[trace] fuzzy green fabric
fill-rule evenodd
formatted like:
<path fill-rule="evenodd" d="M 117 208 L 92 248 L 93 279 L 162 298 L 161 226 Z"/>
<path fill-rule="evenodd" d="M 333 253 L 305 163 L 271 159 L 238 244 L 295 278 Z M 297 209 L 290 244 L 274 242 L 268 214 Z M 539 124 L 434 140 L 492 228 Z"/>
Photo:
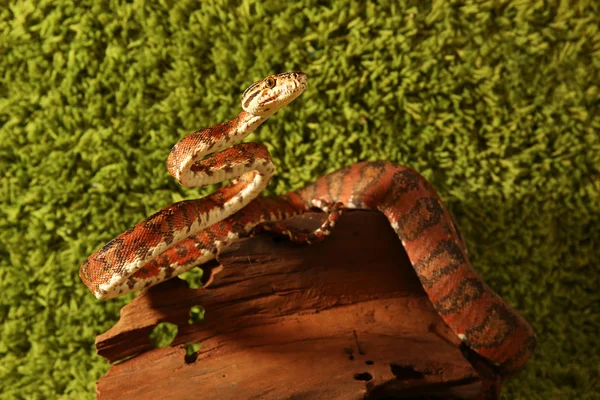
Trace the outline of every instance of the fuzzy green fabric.
<path fill-rule="evenodd" d="M 163 206 L 207 192 L 183 189 L 166 172 L 165 161 L 171 146 L 190 131 L 229 119 L 239 112 L 241 92 L 252 82 L 273 73 L 296 69 L 307 71 L 310 86 L 302 96 L 247 139 L 267 144 L 279 169 L 267 192 L 281 193 L 300 187 L 328 171 L 361 160 L 387 160 L 411 166 L 431 181 L 456 215 L 467 239 L 473 262 L 488 283 L 532 323 L 538 334 L 538 346 L 526 369 L 503 387 L 503 399 L 597 399 L 600 395 L 600 279 L 600 9 L 596 0 L 459 0 L 380 0 L 376 6 L 367 2 L 289 1 L 135 1 L 0 0 L 0 124 L 0 399 L 94 398 L 95 382 L 110 366 L 94 352 L 94 337 L 115 324 L 119 310 L 131 297 L 98 303 L 77 276 L 80 263 L 104 243 Z"/>

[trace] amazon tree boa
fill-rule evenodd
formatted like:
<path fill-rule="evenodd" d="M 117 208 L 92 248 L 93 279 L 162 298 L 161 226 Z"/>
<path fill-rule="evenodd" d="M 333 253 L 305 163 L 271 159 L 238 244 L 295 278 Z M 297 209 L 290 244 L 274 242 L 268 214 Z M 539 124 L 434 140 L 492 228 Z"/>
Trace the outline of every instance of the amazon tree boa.
<path fill-rule="evenodd" d="M 412 169 L 386 162 L 364 162 L 346 167 L 322 177 L 309 186 L 282 196 L 257 197 L 267 184 L 275 170 L 265 145 L 254 143 L 236 144 L 272 115 L 299 96 L 306 87 L 306 74 L 299 72 L 291 72 L 268 77 L 251 85 L 242 96 L 242 111 L 235 119 L 188 134 L 170 152 L 167 163 L 168 172 L 184 186 L 197 187 L 231 180 L 231 182 L 205 198 L 178 202 L 162 209 L 112 240 L 89 257 L 80 267 L 80 277 L 98 299 L 108 299 L 162 282 L 214 258 L 219 248 L 238 238 L 251 235 L 259 229 L 279 230 L 298 242 L 322 240 L 330 231 L 340 214 L 341 208 L 377 210 L 384 214 L 397 234 L 428 296 L 442 319 L 461 340 L 466 349 L 489 364 L 493 374 L 482 387 L 480 398 L 496 398 L 499 387 L 499 378 L 520 370 L 532 353 L 535 343 L 535 334 L 526 320 L 489 288 L 471 266 L 464 241 L 453 218 L 429 183 Z M 320 208 L 329 213 L 327 220 L 319 229 L 309 234 L 288 231 L 279 222 L 305 212 L 314 207 Z"/>

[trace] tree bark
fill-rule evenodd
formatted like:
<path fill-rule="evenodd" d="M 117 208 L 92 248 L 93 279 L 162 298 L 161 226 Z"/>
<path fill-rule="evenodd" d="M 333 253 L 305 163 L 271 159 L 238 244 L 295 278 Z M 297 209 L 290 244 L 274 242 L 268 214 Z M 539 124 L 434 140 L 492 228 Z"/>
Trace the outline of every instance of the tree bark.
<path fill-rule="evenodd" d="M 112 362 L 136 355 L 113 366 L 97 383 L 97 399 L 383 399 L 434 396 L 438 398 L 474 398 L 481 386 L 477 374 L 458 349 L 460 342 L 435 312 L 411 266 L 400 242 L 384 217 L 376 212 L 357 211 L 344 213 L 330 237 L 314 245 L 298 245 L 273 235 L 263 234 L 234 242 L 219 254 L 217 262 L 203 266 L 209 284 L 199 289 L 190 289 L 185 281 L 176 278 L 144 291 L 122 309 L 120 319 L 114 327 L 96 338 L 98 354 Z M 150 331 L 161 321 L 178 325 L 178 333 L 170 347 L 153 348 L 149 338 Z M 290 225 L 307 229 L 320 225 L 325 214 L 310 213 L 289 221 Z M 190 324 L 190 308 L 197 305 L 207 309 L 204 321 Z M 199 343 L 199 352 L 186 356 L 184 344 Z"/>

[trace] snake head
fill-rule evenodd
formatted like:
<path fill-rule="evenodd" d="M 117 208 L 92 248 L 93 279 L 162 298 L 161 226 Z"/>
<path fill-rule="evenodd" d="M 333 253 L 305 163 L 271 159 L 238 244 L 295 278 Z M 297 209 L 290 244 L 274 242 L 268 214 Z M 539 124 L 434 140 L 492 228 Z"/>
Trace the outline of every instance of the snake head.
<path fill-rule="evenodd" d="M 265 117 L 271 116 L 296 98 L 303 92 L 307 85 L 307 78 L 305 73 L 301 72 L 288 72 L 283 74 L 272 75 L 251 85 L 242 95 L 242 108 L 247 112 L 254 115 Z"/>

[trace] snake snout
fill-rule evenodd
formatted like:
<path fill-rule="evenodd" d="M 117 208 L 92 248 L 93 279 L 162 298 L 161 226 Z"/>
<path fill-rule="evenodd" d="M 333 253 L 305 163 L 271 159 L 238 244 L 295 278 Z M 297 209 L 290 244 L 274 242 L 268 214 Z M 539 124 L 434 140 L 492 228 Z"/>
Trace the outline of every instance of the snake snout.
<path fill-rule="evenodd" d="M 297 71 L 293 71 L 295 72 L 291 72 L 291 78 L 300 82 L 306 84 L 307 79 L 307 75 L 303 72 Z"/>
<path fill-rule="evenodd" d="M 291 72 L 290 77 L 295 81 L 297 85 L 296 87 L 300 87 L 303 89 L 307 87 L 307 76 L 304 72 L 294 71 L 296 72 Z"/>

